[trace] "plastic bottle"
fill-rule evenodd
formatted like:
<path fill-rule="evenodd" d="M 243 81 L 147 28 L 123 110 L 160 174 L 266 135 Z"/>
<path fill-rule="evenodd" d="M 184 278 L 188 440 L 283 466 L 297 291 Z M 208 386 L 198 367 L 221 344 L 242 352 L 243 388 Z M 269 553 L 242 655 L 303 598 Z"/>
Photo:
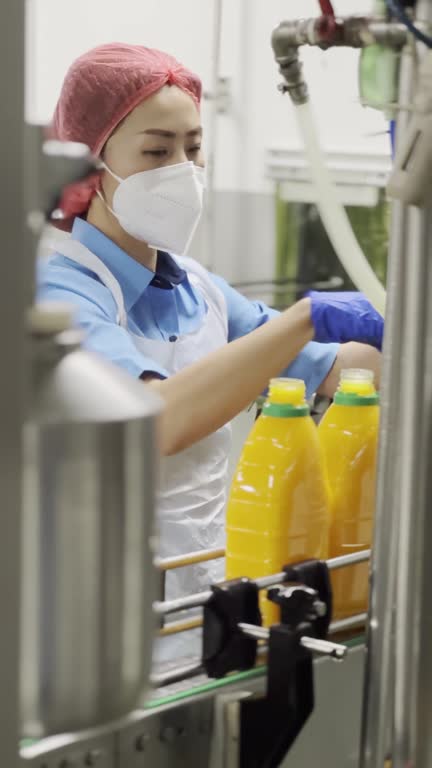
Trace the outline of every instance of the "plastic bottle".
<path fill-rule="evenodd" d="M 292 379 L 275 379 L 270 382 L 269 395 L 261 415 L 252 429 L 245 444 L 232 484 L 227 513 L 226 578 L 230 579 L 244 576 L 254 578 L 280 572 L 285 564 L 310 558 L 327 558 L 329 517 L 328 510 L 328 497 L 322 458 L 316 426 L 312 420 L 305 399 L 305 386 L 303 381 Z M 264 626 L 268 626 L 280 620 L 280 608 L 268 601 L 264 593 L 259 597 Z"/>
<path fill-rule="evenodd" d="M 366 370 L 350 369 L 342 372 L 339 387 L 332 404 L 324 416 L 318 429 L 324 456 L 330 492 L 331 521 L 329 543 L 329 556 L 334 557 L 354 553 L 371 547 L 375 500 L 376 465 L 379 415 L 379 398 L 374 386 L 373 373 Z M 368 599 L 368 563 L 340 569 L 332 573 L 333 597 L 333 615 L 336 620 L 366 611 Z"/>

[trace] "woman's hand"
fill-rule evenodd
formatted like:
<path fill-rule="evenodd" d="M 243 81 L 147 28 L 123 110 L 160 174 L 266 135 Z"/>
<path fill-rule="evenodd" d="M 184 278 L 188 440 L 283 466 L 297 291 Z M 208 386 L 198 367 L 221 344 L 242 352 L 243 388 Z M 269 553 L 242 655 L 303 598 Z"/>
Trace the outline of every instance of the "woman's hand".
<path fill-rule="evenodd" d="M 316 341 L 325 343 L 330 342 L 360 342 L 381 349 L 384 329 L 384 320 L 363 295 L 357 292 L 312 292 L 307 295 L 310 302 L 310 313 Z"/>
<path fill-rule="evenodd" d="M 224 346 L 163 381 L 152 381 L 149 385 L 159 391 L 166 403 L 161 422 L 161 451 L 166 455 L 177 453 L 213 432 L 230 420 L 257 397 L 267 386 L 270 378 L 279 375 L 313 337 L 324 342 L 353 340 L 376 346 L 382 345 L 383 320 L 360 294 L 345 294 L 319 293 L 302 300 L 249 334 Z M 369 361 L 369 353 L 374 351 L 357 344 L 341 346 L 334 368 L 320 391 L 331 396 L 337 385 L 339 366 L 359 366 Z"/>

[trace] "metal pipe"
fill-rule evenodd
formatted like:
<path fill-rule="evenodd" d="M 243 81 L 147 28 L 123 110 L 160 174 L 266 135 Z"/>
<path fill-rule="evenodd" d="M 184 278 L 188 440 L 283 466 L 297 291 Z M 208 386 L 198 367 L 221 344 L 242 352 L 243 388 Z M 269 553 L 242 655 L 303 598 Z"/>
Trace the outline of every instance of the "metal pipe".
<path fill-rule="evenodd" d="M 333 570 L 340 569 L 344 567 L 353 565 L 369 561 L 371 556 L 371 549 L 366 549 L 364 550 L 350 555 L 346 555 L 333 558 L 326 561 L 327 566 L 329 570 Z"/>
<path fill-rule="evenodd" d="M 151 686 L 155 688 L 161 687 L 188 679 L 204 673 L 204 668 L 200 663 L 192 664 L 176 668 L 172 671 L 152 675 L 150 681 Z M 335 622 L 330 625 L 329 634 L 334 634 L 364 624 L 367 619 L 367 614 L 359 614 L 359 615 Z M 253 625 L 244 625 L 250 627 L 259 634 L 258 640 L 266 640 L 268 637 L 268 631 L 260 627 L 256 627 Z M 267 656 L 268 650 L 268 645 L 261 645 L 257 651 L 257 659 L 263 659 Z M 311 639 L 307 637 L 306 642 Z M 342 658 L 346 655 L 342 653 Z"/>
<path fill-rule="evenodd" d="M 335 634 L 367 624 L 367 620 L 368 618 L 367 613 L 362 613 L 357 615 L 349 617 L 348 618 L 335 621 L 330 624 L 329 634 Z"/>
<path fill-rule="evenodd" d="M 154 611 L 159 616 L 203 606 L 211 598 L 211 590 L 168 601 L 154 603 Z M 334 570 L 368 561 L 370 558 L 371 550 L 366 550 L 349 555 L 333 558 L 326 561 L 329 570 Z M 271 575 L 253 580 L 260 590 L 282 583 L 286 582 L 286 576 L 284 572 Z"/>
<path fill-rule="evenodd" d="M 302 647 L 316 654 L 329 657 L 338 661 L 342 661 L 347 656 L 348 650 L 346 646 L 322 639 L 304 636 L 301 639 L 300 643 Z"/>
<path fill-rule="evenodd" d="M 400 23 L 389 22 L 368 17 L 351 16 L 339 19 L 331 39 L 322 36 L 320 18 L 316 17 L 305 19 L 284 21 L 275 28 L 272 37 L 272 44 L 278 60 L 289 55 L 289 51 L 305 45 L 316 46 L 326 49 L 330 47 L 341 47 L 362 48 L 372 44 L 379 44 L 397 49 L 403 47 L 408 37 L 406 27 Z"/>
<path fill-rule="evenodd" d="M 401 512 L 396 607 L 394 734 L 392 757 L 394 768 L 413 766 L 425 768 L 431 764 L 432 752 L 430 721 L 432 672 L 430 658 L 431 603 L 430 580 L 430 507 L 432 492 L 429 476 L 428 453 L 432 423 L 431 359 L 430 342 L 432 319 L 429 303 L 430 288 L 432 280 L 431 259 L 431 243 L 432 191 L 430 186 L 428 200 L 423 209 L 410 209 L 410 248 L 407 287 L 407 305 L 404 342 L 406 346 L 402 383 L 403 390 L 401 444 L 402 455 L 401 470 Z M 428 0 L 418 0 L 416 7 L 416 23 L 425 21 L 429 34 L 432 27 L 432 3 Z M 417 46 L 419 57 L 431 55 L 421 44 Z"/>
<path fill-rule="evenodd" d="M 197 676 L 205 673 L 204 667 L 199 663 L 193 663 L 182 667 L 178 667 L 171 671 L 152 674 L 149 681 L 152 688 L 160 688 L 174 684 Z M 310 638 L 306 637 L 302 639 L 302 646 L 321 655 L 329 656 L 334 659 L 340 661 L 344 659 L 349 651 L 347 647 L 325 641 L 319 641 L 315 638 Z M 265 645 L 258 647 L 257 654 L 257 659 L 265 659 L 268 652 L 268 647 Z M 237 684 L 236 679 L 233 684 Z"/>
<path fill-rule="evenodd" d="M 425 353 L 427 346 L 427 292 L 428 240 L 425 230 L 432 213 L 431 206 L 425 211 L 407 211 L 398 203 L 394 203 L 392 242 L 390 257 L 390 296 L 395 314 L 386 323 L 389 342 L 383 389 L 387 392 L 387 404 L 383 398 L 381 425 L 381 451 L 379 472 L 377 522 L 375 539 L 371 601 L 360 764 L 362 768 L 382 768 L 390 734 L 393 730 L 393 765 L 398 768 L 412 764 L 427 766 L 416 761 L 416 710 L 420 717 L 421 709 L 417 707 L 417 680 L 420 580 L 419 561 L 423 566 L 426 559 L 419 554 L 426 543 L 424 499 L 427 470 L 424 465 L 426 434 L 431 403 L 424 397 Z M 411 97 L 413 88 L 412 63 L 406 48 L 402 66 L 399 101 L 404 105 Z M 408 115 L 401 113 L 398 122 L 398 141 L 405 130 Z M 432 21 L 432 5 L 428 2 L 423 4 L 426 20 Z M 395 602 L 395 583 L 397 583 L 395 620 L 392 624 Z M 389 716 L 394 693 L 393 722 Z M 401 425 L 397 422 L 399 405 L 401 409 Z M 411 231 L 405 232 L 405 220 Z M 409 252 L 408 266 L 404 267 Z"/>
<path fill-rule="evenodd" d="M 203 623 L 202 618 L 197 618 L 186 621 L 181 620 L 168 623 L 163 629 L 159 630 L 159 636 L 165 636 L 179 633 L 202 627 Z M 363 613 L 348 618 L 332 622 L 329 629 L 329 634 L 335 634 L 363 625 L 367 623 L 367 613 Z"/>
<path fill-rule="evenodd" d="M 154 612 L 159 616 L 163 616 L 180 611 L 201 607 L 207 603 L 211 596 L 211 591 L 202 592 L 187 596 L 161 602 L 155 602 L 153 606 Z"/>
<path fill-rule="evenodd" d="M 320 655 L 327 656 L 337 660 L 341 660 L 347 656 L 348 647 L 318 638 L 303 636 L 300 641 L 302 647 Z M 268 641 L 270 636 L 270 629 L 263 627 L 239 622 L 238 627 L 245 636 L 261 641 Z"/>
<path fill-rule="evenodd" d="M 173 670 L 157 673 L 151 676 L 150 681 L 151 687 L 158 688 L 170 685 L 205 673 L 204 667 L 199 663 L 190 663 L 192 664 L 181 667 L 177 667 Z M 257 660 L 265 660 L 268 650 L 266 646 L 260 646 L 257 650 Z M 237 679 L 232 684 L 237 684 Z M 183 677 L 185 673 L 187 677 Z"/>
<path fill-rule="evenodd" d="M 0 765 L 11 768 L 18 765 L 19 719 L 19 640 L 21 535 L 22 431 L 25 397 L 24 384 L 27 380 L 24 323 L 25 310 L 32 284 L 33 260 L 30 255 L 25 227 L 24 197 L 25 193 L 24 124 L 25 0 L 5 0 L 1 5 L 0 39 L 0 90 L 4 99 L 1 122 L 2 164 L 2 183 L 5 191 L 0 208 L 0 223 L 3 257 L 0 261 L 0 283 L 2 287 L 2 299 L 0 303 L 0 342 L 2 362 L 0 401 L 0 480 L 2 507 L 0 518 L 0 611 L 1 619 L 0 642 Z"/>
<path fill-rule="evenodd" d="M 155 560 L 155 566 L 162 571 L 166 571 L 188 566 L 199 563 L 219 559 L 225 557 L 225 549 L 221 548 L 216 549 L 210 549 L 193 552 L 183 555 L 167 558 L 159 558 Z"/>
<path fill-rule="evenodd" d="M 360 768 L 382 768 L 387 751 L 390 727 L 393 625 L 393 618 L 398 538 L 398 522 L 400 506 L 399 482 L 400 478 L 400 404 L 401 394 L 400 379 L 402 363 L 402 340 L 405 321 L 405 259 L 407 243 L 407 212 L 405 206 L 395 201 L 392 207 L 392 218 L 387 287 L 387 302 L 381 392 L 380 428 L 375 530 L 371 568 L 369 613 L 360 752 Z M 413 85 L 413 72 L 412 51 L 407 46 L 402 57 L 400 75 L 399 100 L 404 103 L 409 103 Z M 401 140 L 406 130 L 409 118 L 409 112 L 399 112 L 397 127 L 397 141 Z"/>
<path fill-rule="evenodd" d="M 178 667 L 171 671 L 163 673 L 155 673 L 150 676 L 150 684 L 152 688 L 159 688 L 192 678 L 203 673 L 204 669 L 201 663 L 193 663 L 179 667 Z"/>
<path fill-rule="evenodd" d="M 428 292 L 427 276 L 429 255 L 426 237 L 426 211 L 410 209 L 408 218 L 410 239 L 410 265 L 406 277 L 406 308 L 404 334 L 404 362 L 402 374 L 401 428 L 400 503 L 398 562 L 396 585 L 394 741 L 393 760 L 394 768 L 404 768 L 411 763 L 415 765 L 416 741 L 415 736 L 418 657 L 419 603 L 420 594 L 421 540 L 424 522 L 425 484 L 428 457 L 425 448 L 425 432 L 427 413 L 425 409 L 424 382 L 426 327 Z"/>
<path fill-rule="evenodd" d="M 327 560 L 326 563 L 329 570 L 336 570 L 345 567 L 368 561 L 371 555 L 371 550 L 367 549 L 353 554 L 340 556 Z M 285 575 L 282 571 L 281 573 L 259 578 L 254 580 L 260 589 L 264 589 L 286 581 Z"/>
<path fill-rule="evenodd" d="M 195 619 L 191 619 L 187 621 L 177 621 L 168 623 L 164 627 L 159 630 L 158 635 L 161 637 L 172 635 L 198 628 L 202 626 L 203 622 L 201 618 L 197 618 Z"/>
<path fill-rule="evenodd" d="M 181 667 L 169 672 L 152 675 L 151 680 L 152 687 L 159 687 L 177 682 L 204 673 L 204 667 L 200 664 L 192 664 Z M 331 623 L 328 634 L 332 635 L 365 624 L 367 620 L 367 614 L 364 613 Z M 268 640 L 268 629 L 253 625 L 245 625 L 238 625 L 244 627 L 254 633 L 255 638 L 261 640 Z M 268 653 L 268 649 L 267 645 L 262 645 L 258 648 L 257 655 L 258 659 L 265 657 Z M 174 622 L 177 627 L 177 632 L 185 631 L 190 628 L 186 626 L 187 622 Z M 199 619 L 200 625 L 203 623 Z M 183 629 L 180 625 L 184 625 Z M 186 677 L 182 676 L 186 673 Z"/>
<path fill-rule="evenodd" d="M 422 540 L 417 556 L 422 564 L 422 572 L 420 576 L 420 592 L 418 604 L 418 612 L 421 619 L 418 635 L 417 649 L 419 668 L 416 680 L 418 685 L 417 708 L 416 739 L 417 744 L 416 763 L 420 768 L 432 765 L 432 737 L 430 725 L 430 721 L 432 682 L 432 655 L 430 649 L 430 642 L 432 635 L 432 621 L 431 598 L 431 567 L 430 544 L 432 540 L 432 521 L 429 509 L 432 496 L 432 478 L 428 472 L 425 492 L 426 504 L 423 527 L 421 532 Z M 426 376 L 426 386 L 425 399 L 428 404 L 426 455 L 431 456 L 432 444 L 431 405 L 432 400 L 431 381 L 431 370 L 432 366 L 430 330 L 432 318 L 429 309 L 428 324 Z M 432 200 L 429 210 L 427 239 L 429 243 L 429 254 L 432 241 Z M 429 293 L 432 285 L 432 274 L 429 274 Z"/>

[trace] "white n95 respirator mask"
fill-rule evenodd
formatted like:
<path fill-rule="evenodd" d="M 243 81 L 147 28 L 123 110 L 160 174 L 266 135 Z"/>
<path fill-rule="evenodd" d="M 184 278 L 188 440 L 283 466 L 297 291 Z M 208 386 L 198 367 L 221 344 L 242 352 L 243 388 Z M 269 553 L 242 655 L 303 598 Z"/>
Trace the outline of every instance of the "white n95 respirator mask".
<path fill-rule="evenodd" d="M 203 169 L 192 162 L 186 162 L 134 174 L 124 179 L 120 178 L 103 163 L 103 167 L 120 183 L 114 192 L 111 211 L 121 226 L 129 235 L 150 245 L 178 255 L 184 255 L 187 251 L 196 229 L 202 212 L 205 181 L 205 174 Z"/>

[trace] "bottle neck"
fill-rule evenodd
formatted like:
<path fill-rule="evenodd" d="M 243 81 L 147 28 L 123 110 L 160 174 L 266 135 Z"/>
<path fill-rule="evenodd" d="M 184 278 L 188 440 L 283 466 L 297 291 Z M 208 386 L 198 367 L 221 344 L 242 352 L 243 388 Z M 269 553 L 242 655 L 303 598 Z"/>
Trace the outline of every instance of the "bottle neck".
<path fill-rule="evenodd" d="M 379 397 L 378 393 L 366 394 L 364 395 L 352 392 L 337 391 L 333 400 L 335 404 L 345 406 L 358 406 L 362 407 L 367 406 L 377 406 L 379 403 Z"/>
<path fill-rule="evenodd" d="M 339 385 L 334 400 L 336 404 L 355 406 L 359 405 L 368 406 L 378 404 L 379 400 L 374 384 L 374 376 L 372 371 L 364 369 L 345 369 L 342 373 Z"/>
<path fill-rule="evenodd" d="M 297 418 L 309 415 L 309 409 L 305 401 L 305 384 L 303 380 L 288 378 L 275 378 L 270 381 L 267 401 L 263 409 L 263 413 L 267 416 L 271 416 L 279 418 Z"/>
<path fill-rule="evenodd" d="M 278 418 L 299 418 L 308 416 L 310 412 L 308 405 L 304 402 L 298 405 L 296 405 L 285 403 L 279 403 L 267 402 L 263 408 L 263 415 Z"/>

